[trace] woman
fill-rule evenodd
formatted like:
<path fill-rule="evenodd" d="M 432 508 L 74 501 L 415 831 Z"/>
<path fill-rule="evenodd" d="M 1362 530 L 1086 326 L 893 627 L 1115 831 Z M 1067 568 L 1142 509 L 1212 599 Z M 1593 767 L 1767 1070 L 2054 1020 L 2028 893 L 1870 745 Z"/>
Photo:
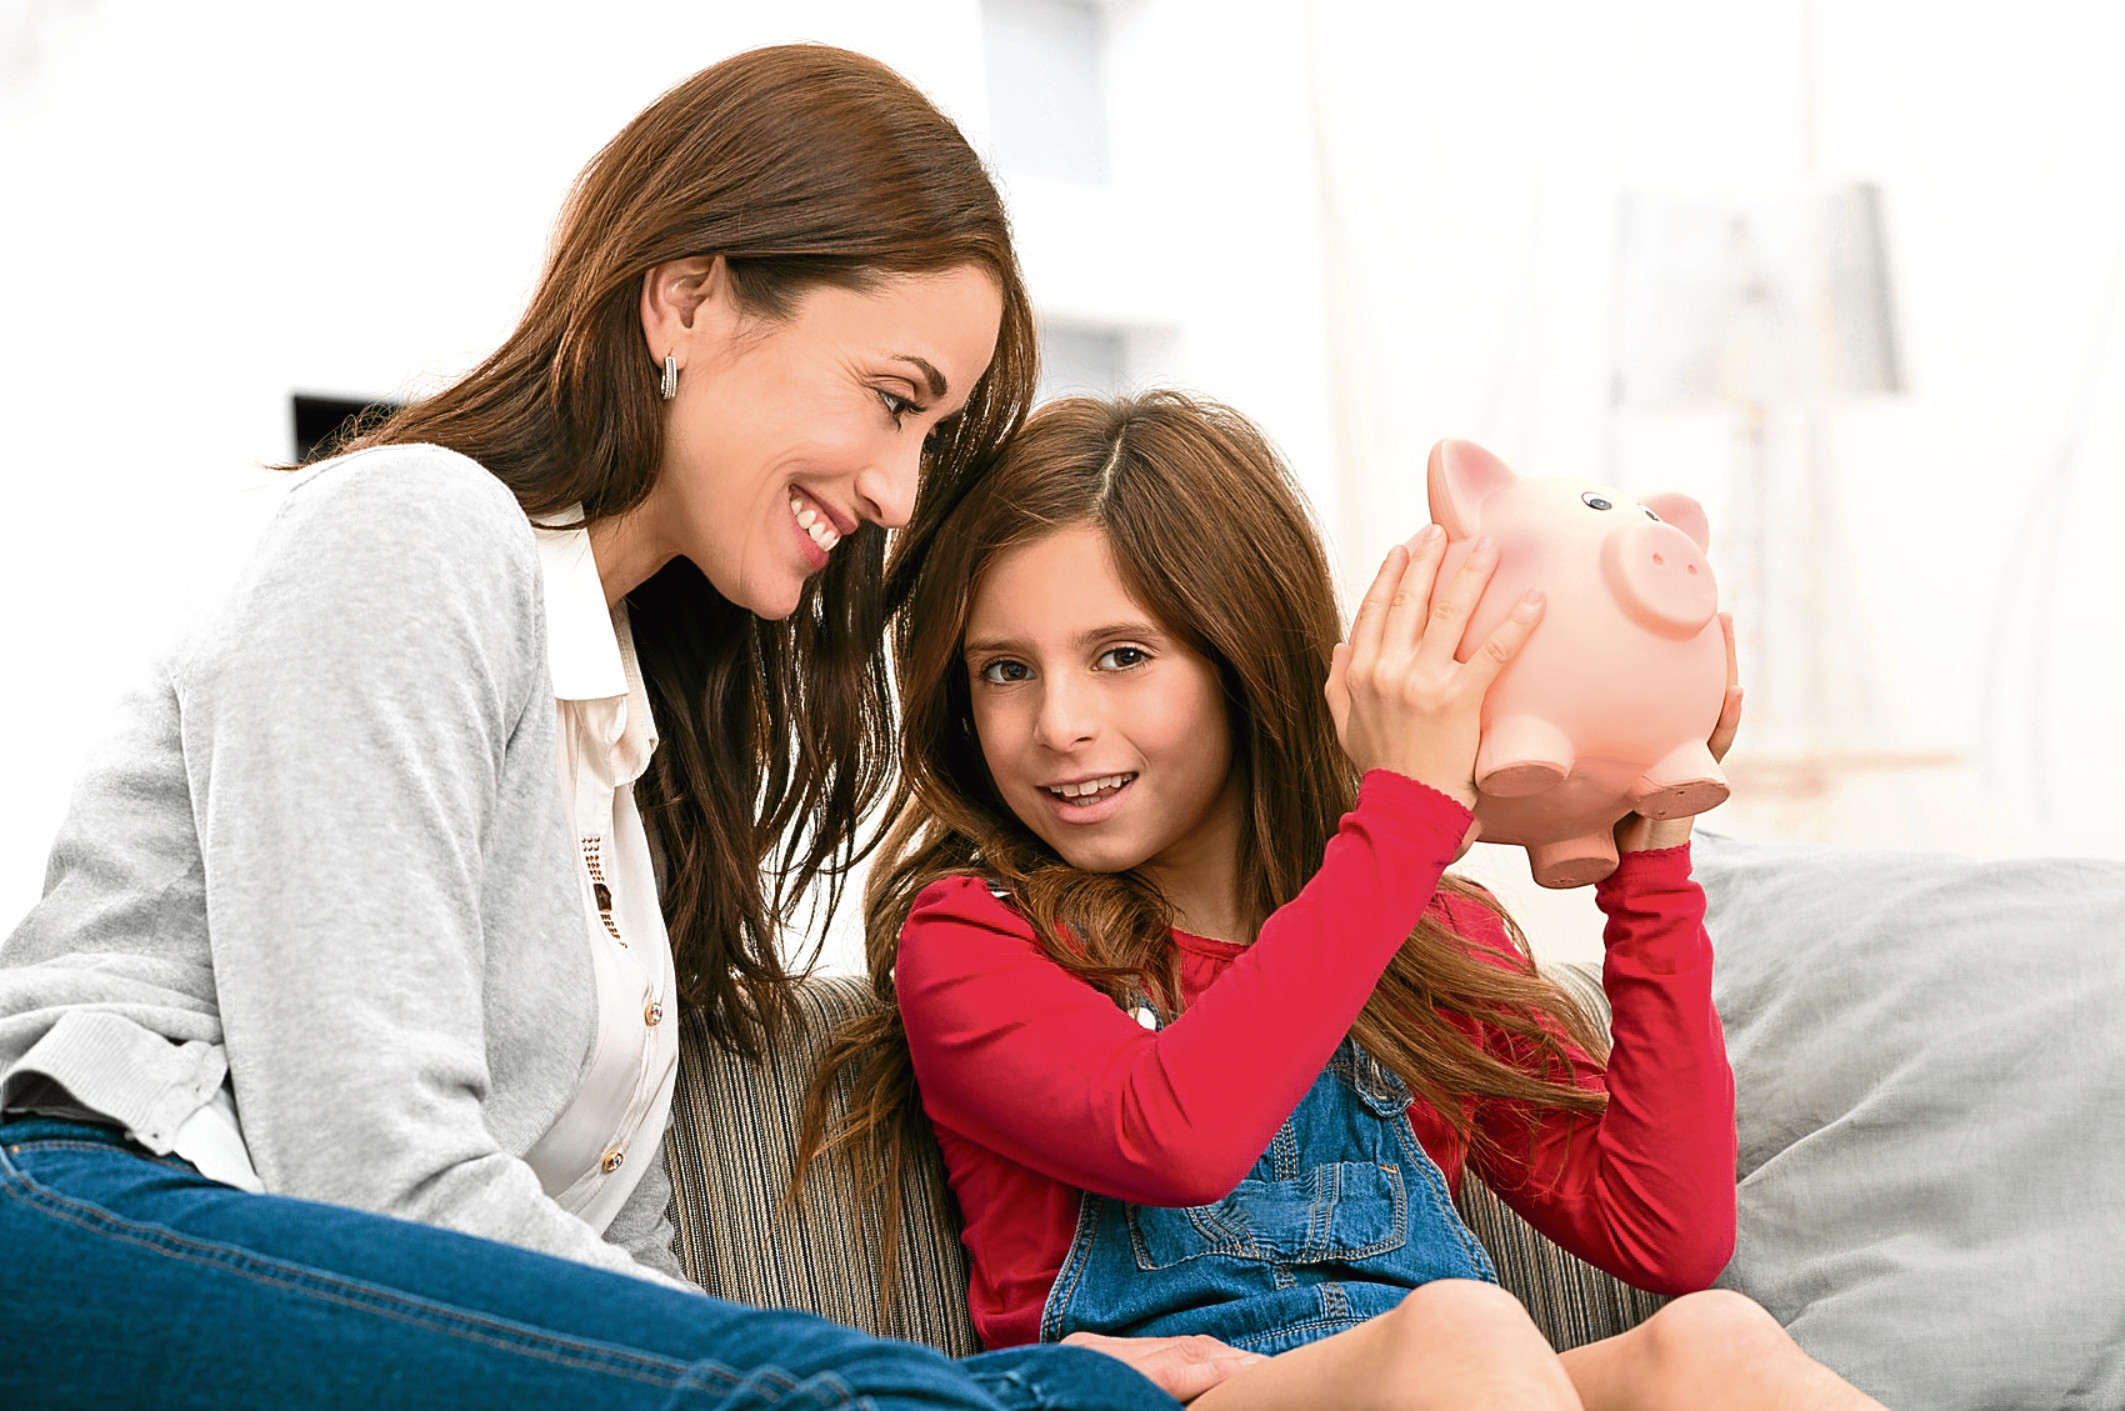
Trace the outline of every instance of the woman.
<path fill-rule="evenodd" d="M 796 1397 L 889 1406 L 1171 1405 L 1122 1363 L 1093 1354 L 966 1367 L 804 1317 L 714 1302 L 686 1284 L 671 1254 L 660 1146 L 675 1065 L 675 1004 L 700 1005 L 720 1042 L 750 1050 L 772 1031 L 783 1001 L 773 932 L 793 895 L 849 858 L 855 824 L 880 789 L 891 730 L 879 637 L 899 590 L 884 564 L 883 531 L 907 525 L 902 556 L 1023 415 L 1034 377 L 1030 318 L 998 196 L 959 132 L 889 69 L 831 48 L 794 47 L 743 54 L 685 81 L 639 116 L 589 164 L 564 211 L 539 288 L 510 340 L 453 387 L 368 431 L 347 454 L 300 471 L 238 584 L 156 668 L 79 789 L 52 855 L 45 897 L 0 950 L 0 1233 L 11 1285 L 0 1305 L 0 1402 L 89 1405 L 623 1405 L 749 1407 Z"/>

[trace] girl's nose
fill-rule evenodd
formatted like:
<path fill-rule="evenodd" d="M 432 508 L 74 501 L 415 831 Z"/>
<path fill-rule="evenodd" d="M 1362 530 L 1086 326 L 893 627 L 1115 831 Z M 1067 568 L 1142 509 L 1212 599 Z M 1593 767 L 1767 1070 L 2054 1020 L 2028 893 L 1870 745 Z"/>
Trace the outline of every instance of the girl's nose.
<path fill-rule="evenodd" d="M 1050 679 L 1042 698 L 1035 729 L 1039 744 L 1053 751 L 1065 752 L 1096 738 L 1098 724 L 1089 693 L 1075 689 L 1073 685 Z"/>

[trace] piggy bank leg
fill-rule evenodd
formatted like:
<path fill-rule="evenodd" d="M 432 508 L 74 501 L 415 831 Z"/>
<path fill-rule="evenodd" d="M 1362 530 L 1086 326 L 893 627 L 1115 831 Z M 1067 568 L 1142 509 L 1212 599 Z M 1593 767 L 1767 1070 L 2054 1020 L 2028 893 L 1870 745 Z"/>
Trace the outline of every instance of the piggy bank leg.
<path fill-rule="evenodd" d="M 1475 766 L 1475 784 L 1480 793 L 1500 798 L 1519 798 L 1543 792 L 1563 780 L 1570 772 L 1576 756 L 1568 739 L 1552 723 L 1529 714 L 1496 718 L 1483 733 Z"/>
<path fill-rule="evenodd" d="M 1618 859 L 1612 831 L 1604 830 L 1581 837 L 1555 842 L 1528 845 L 1532 876 L 1538 884 L 1546 888 L 1565 889 L 1588 885 L 1606 877 L 1617 867 Z"/>
<path fill-rule="evenodd" d="M 1725 801 L 1730 790 L 1718 763 L 1703 742 L 1693 742 L 1675 750 L 1642 775 L 1629 794 L 1632 807 L 1639 814 L 1650 819 L 1666 819 L 1690 816 L 1707 811 Z"/>

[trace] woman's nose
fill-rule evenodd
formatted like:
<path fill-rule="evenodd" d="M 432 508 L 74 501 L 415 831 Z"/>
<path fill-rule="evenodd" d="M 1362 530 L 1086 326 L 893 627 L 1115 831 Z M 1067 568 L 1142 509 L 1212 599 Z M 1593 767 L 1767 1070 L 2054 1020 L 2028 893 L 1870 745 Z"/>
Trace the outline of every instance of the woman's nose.
<path fill-rule="evenodd" d="M 910 519 L 920 480 L 922 445 L 919 439 L 908 452 L 896 447 L 893 454 L 858 475 L 855 485 L 864 517 L 888 529 L 902 528 Z"/>

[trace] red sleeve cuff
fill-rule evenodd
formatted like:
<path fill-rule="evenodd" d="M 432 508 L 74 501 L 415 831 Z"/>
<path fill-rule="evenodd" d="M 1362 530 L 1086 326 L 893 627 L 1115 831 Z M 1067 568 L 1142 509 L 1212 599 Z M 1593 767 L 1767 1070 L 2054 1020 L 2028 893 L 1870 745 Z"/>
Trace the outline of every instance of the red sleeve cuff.
<path fill-rule="evenodd" d="M 1611 875 L 1597 884 L 1597 899 L 1604 893 L 1634 893 L 1649 887 L 1660 889 L 1689 883 L 1692 875 L 1692 850 L 1689 841 L 1672 847 L 1625 852 L 1620 855 L 1618 865 Z"/>
<path fill-rule="evenodd" d="M 1354 811 L 1375 820 L 1384 806 L 1393 815 L 1408 822 L 1413 842 L 1418 835 L 1433 845 L 1424 849 L 1428 857 L 1435 852 L 1443 867 L 1458 855 L 1474 821 L 1474 814 L 1459 801 L 1430 786 L 1405 775 L 1380 767 L 1363 773 Z"/>

